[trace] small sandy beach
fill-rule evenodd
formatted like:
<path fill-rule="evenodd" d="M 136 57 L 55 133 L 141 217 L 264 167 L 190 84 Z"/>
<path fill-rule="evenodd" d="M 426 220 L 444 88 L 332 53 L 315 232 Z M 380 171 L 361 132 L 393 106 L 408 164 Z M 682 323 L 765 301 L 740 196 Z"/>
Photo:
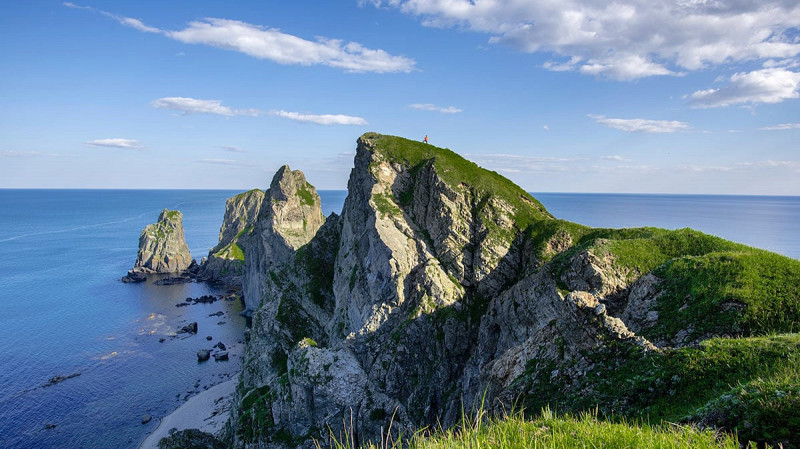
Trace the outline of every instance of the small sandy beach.
<path fill-rule="evenodd" d="M 219 384 L 204 391 L 191 398 L 172 413 L 162 418 L 158 427 L 140 444 L 139 449 L 157 449 L 159 440 L 169 435 L 169 430 L 175 428 L 179 430 L 195 428 L 215 435 L 221 430 L 228 418 L 230 411 L 230 401 L 235 390 L 237 380 L 235 378 Z"/>

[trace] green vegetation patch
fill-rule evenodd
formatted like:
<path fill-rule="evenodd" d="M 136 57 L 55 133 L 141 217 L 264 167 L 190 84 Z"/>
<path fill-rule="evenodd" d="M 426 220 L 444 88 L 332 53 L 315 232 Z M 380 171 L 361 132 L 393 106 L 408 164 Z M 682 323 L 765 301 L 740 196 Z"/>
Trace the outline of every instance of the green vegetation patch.
<path fill-rule="evenodd" d="M 268 436 L 275 423 L 272 418 L 271 401 L 275 397 L 267 385 L 251 390 L 244 394 L 240 408 L 240 413 L 239 418 L 236 424 L 236 432 L 241 439 L 246 442 L 254 442 Z"/>
<path fill-rule="evenodd" d="M 536 410 L 550 405 L 566 411 L 598 410 L 602 415 L 647 418 L 652 422 L 668 421 L 672 422 L 685 421 L 707 409 L 718 408 L 717 402 L 731 393 L 731 388 L 738 385 L 763 385 L 764 395 L 772 385 L 778 389 L 769 394 L 777 396 L 777 391 L 787 391 L 798 388 L 797 374 L 800 370 L 800 333 L 774 336 L 733 339 L 719 338 L 708 340 L 695 347 L 645 352 L 635 345 L 622 342 L 609 342 L 601 351 L 584 354 L 593 364 L 585 374 L 575 379 L 566 378 L 567 366 L 557 366 L 555 362 L 531 360 L 528 365 L 529 373 L 518 379 L 520 391 L 525 391 L 523 399 L 528 410 Z M 763 410 L 753 412 L 769 416 L 793 405 L 780 402 L 762 402 Z M 769 427 L 750 427 L 749 439 L 771 441 L 772 432 Z M 557 367 L 563 372 L 553 377 L 553 372 Z M 796 373 L 788 378 L 786 373 Z M 799 439 L 792 444 L 800 444 Z"/>
<path fill-rule="evenodd" d="M 689 426 L 653 426 L 646 423 L 634 421 L 613 422 L 601 420 L 590 414 L 556 416 L 546 408 L 537 419 L 528 420 L 520 413 L 488 419 L 462 418 L 461 424 L 451 429 L 419 432 L 414 435 L 401 436 L 392 448 L 407 447 L 411 449 L 452 449 L 475 448 L 520 449 L 626 448 L 631 449 L 651 448 L 659 449 L 739 449 L 738 440 L 732 435 L 717 435 L 711 430 L 699 430 Z M 331 430 L 332 447 L 339 449 L 348 449 L 357 447 L 349 437 L 349 432 L 337 432 L 343 438 L 335 439 Z M 372 443 L 361 447 L 371 448 L 390 447 Z"/>
<path fill-rule="evenodd" d="M 692 337 L 709 333 L 720 334 L 760 335 L 776 332 L 797 332 L 800 321 L 800 261 L 765 251 L 750 248 L 749 252 L 720 252 L 697 257 L 685 257 L 673 260 L 654 271 L 655 276 L 664 279 L 663 292 L 658 302 L 659 318 L 657 326 L 642 333 L 648 338 L 671 336 L 690 325 L 694 328 Z"/>
<path fill-rule="evenodd" d="M 301 205 L 309 206 L 313 206 L 315 204 L 315 200 L 314 196 L 312 192 L 313 186 L 306 182 L 304 187 L 303 185 L 297 189 L 297 194 L 300 199 Z"/>
<path fill-rule="evenodd" d="M 401 210 L 395 203 L 391 195 L 383 193 L 384 194 L 373 194 L 372 199 L 378 211 L 383 217 L 390 216 L 397 216 L 402 214 Z"/>
<path fill-rule="evenodd" d="M 373 141 L 375 150 L 386 158 L 389 162 L 403 165 L 411 170 L 412 176 L 417 172 L 430 160 L 435 160 L 434 168 L 441 179 L 451 187 L 456 188 L 462 184 L 469 186 L 482 199 L 488 196 L 495 196 L 509 203 L 515 210 L 514 220 L 519 229 L 524 229 L 535 221 L 552 217 L 540 202 L 511 181 L 496 172 L 484 169 L 450 150 L 399 137 L 369 133 L 362 136 Z M 398 199 L 399 204 L 409 203 L 411 198 L 407 192 Z"/>

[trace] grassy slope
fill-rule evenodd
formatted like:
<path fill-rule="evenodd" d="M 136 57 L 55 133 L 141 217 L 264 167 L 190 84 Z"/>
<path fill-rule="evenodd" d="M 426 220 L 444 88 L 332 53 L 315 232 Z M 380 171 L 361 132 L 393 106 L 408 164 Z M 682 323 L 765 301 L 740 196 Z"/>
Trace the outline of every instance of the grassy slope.
<path fill-rule="evenodd" d="M 610 346 L 594 356 L 610 364 L 598 363 L 591 382 L 596 386 L 593 394 L 572 397 L 547 379 L 519 379 L 532 383 L 525 402 L 536 407 L 552 405 L 576 411 L 605 406 L 605 412 L 674 421 L 689 418 L 736 430 L 748 438 L 776 441 L 800 432 L 798 400 L 800 364 L 797 334 L 773 336 L 777 333 L 797 332 L 800 321 L 800 261 L 707 235 L 690 229 L 668 230 L 653 228 L 597 229 L 553 218 L 538 201 L 502 176 L 480 168 L 449 150 L 392 136 L 368 135 L 389 161 L 407 166 L 413 174 L 432 158 L 439 176 L 451 186 L 468 185 L 480 195 L 497 195 L 516 208 L 515 222 L 526 234 L 538 259 L 557 279 L 566 268 L 570 257 L 587 248 L 600 256 L 609 255 L 632 282 L 649 271 L 664 280 L 658 306 L 659 320 L 657 325 L 643 333 L 645 337 L 655 339 L 672 337 L 682 329 L 691 328 L 690 339 L 711 335 L 748 338 L 714 338 L 695 348 L 685 348 L 647 354 L 625 347 Z M 566 233 L 572 238 L 573 246 L 561 254 L 548 254 L 545 249 L 551 237 Z M 800 441 L 790 440 L 790 444 L 800 445 Z M 394 202 L 403 205 L 403 197 Z"/>
<path fill-rule="evenodd" d="M 430 432 L 420 432 L 410 437 L 400 437 L 398 441 L 390 438 L 380 444 L 370 444 L 363 447 L 374 448 L 444 449 L 455 448 L 544 449 L 601 448 L 639 449 L 643 448 L 672 449 L 740 449 L 736 437 L 729 435 L 716 435 L 713 431 L 700 430 L 687 426 L 652 426 L 644 422 L 612 422 L 599 420 L 592 414 L 556 416 L 546 408 L 538 418 L 530 420 L 517 412 L 499 419 L 477 420 L 463 419 L 461 425 L 453 429 Z M 346 431 L 337 435 L 333 431 L 330 446 L 337 449 L 349 449 L 355 447 Z"/>

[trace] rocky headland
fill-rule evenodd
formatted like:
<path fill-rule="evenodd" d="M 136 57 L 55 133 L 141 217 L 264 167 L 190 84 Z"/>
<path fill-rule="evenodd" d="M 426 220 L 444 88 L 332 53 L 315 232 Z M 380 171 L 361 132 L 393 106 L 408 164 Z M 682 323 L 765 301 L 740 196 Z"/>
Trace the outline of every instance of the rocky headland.
<path fill-rule="evenodd" d="M 318 194 L 302 173 L 282 166 L 266 192 L 251 191 L 228 200 L 220 242 L 202 269 L 240 281 L 247 309 L 252 310 L 252 325 L 228 424 L 220 438 L 234 448 L 313 447 L 345 422 L 356 443 L 379 442 L 391 426 L 392 435 L 459 423 L 463 412 L 481 403 L 489 412 L 523 407 L 532 415 L 548 405 L 562 412 L 594 411 L 599 415 L 687 423 L 739 433 L 739 438 L 799 448 L 800 382 L 800 336 L 793 333 L 800 318 L 800 262 L 688 229 L 595 229 L 555 218 L 530 194 L 498 174 L 481 168 L 449 150 L 392 136 L 368 133 L 359 138 L 342 214 L 323 217 Z"/>

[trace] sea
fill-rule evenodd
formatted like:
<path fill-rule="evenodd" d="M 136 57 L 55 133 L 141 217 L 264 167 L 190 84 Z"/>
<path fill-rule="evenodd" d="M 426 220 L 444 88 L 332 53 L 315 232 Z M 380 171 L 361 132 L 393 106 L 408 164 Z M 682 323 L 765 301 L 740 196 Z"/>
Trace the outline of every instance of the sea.
<path fill-rule="evenodd" d="M 125 284 L 119 280 L 134 264 L 140 231 L 155 220 L 163 207 L 182 211 L 187 243 L 193 256 L 199 260 L 216 244 L 227 198 L 239 192 L 214 190 L 12 190 L 0 190 L 0 448 L 136 448 L 158 424 L 158 420 L 202 390 L 238 375 L 245 323 L 238 300 L 175 307 L 189 297 L 225 294 L 223 287 L 202 283 L 174 285 Z M 752 246 L 771 250 L 796 259 L 800 258 L 800 197 L 750 196 L 533 193 L 557 217 L 596 227 L 656 226 L 671 229 L 689 227 Z M 196 351 L 221 341 L 231 349 L 231 360 L 197 362 Z M 323 213 L 341 212 L 346 191 L 321 191 Z M 177 329 L 196 320 L 199 333 L 175 335 Z M 154 418 L 142 425 L 144 414 Z M 50 382 L 59 375 L 63 381 Z"/>

